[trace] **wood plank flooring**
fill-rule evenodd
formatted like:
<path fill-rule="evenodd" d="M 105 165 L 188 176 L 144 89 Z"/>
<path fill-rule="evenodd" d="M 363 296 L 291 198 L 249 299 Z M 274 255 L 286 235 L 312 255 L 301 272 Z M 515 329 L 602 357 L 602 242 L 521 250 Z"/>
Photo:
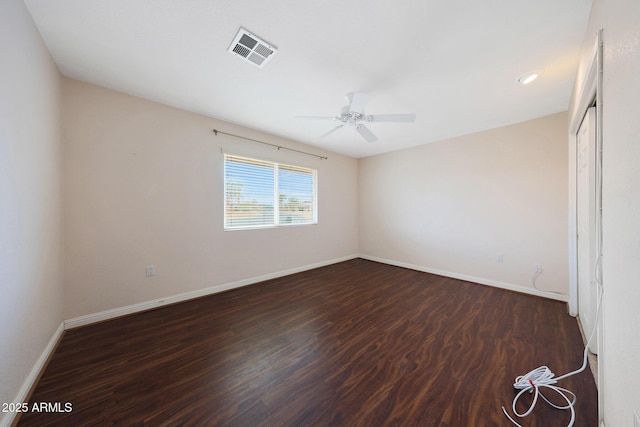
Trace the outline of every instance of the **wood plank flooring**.
<path fill-rule="evenodd" d="M 418 426 L 450 427 L 511 425 L 500 410 L 503 405 L 509 409 L 515 393 L 512 384 L 515 377 L 546 364 L 558 375 L 574 370 L 582 364 L 582 341 L 576 320 L 568 315 L 563 303 L 358 259 L 66 332 L 28 403 L 47 402 L 72 403 L 72 412 L 52 413 L 27 412 L 19 421 L 20 426 L 96 426 L 107 425 L 148 426 Z M 560 383 L 578 395 L 576 426 L 597 426 L 597 390 L 589 370 Z M 540 401 L 534 414 L 519 422 L 525 426 L 567 426 L 570 411 L 558 411 Z"/>

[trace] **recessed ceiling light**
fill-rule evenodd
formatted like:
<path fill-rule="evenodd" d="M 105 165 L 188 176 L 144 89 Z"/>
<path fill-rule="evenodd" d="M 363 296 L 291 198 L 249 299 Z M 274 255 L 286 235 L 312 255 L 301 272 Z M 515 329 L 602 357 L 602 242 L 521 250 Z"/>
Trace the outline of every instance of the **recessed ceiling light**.
<path fill-rule="evenodd" d="M 517 78 L 517 83 L 524 85 L 530 84 L 531 83 L 539 77 L 542 73 L 541 71 L 533 71 L 524 74 Z"/>

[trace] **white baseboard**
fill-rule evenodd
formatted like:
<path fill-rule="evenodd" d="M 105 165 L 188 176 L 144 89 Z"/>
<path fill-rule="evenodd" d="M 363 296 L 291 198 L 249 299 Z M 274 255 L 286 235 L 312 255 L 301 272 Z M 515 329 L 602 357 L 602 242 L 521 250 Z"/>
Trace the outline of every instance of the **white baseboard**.
<path fill-rule="evenodd" d="M 64 321 L 64 329 L 70 329 L 139 312 L 145 311 L 151 309 L 213 294 L 253 284 L 268 280 L 285 276 L 333 264 L 357 258 L 359 256 L 356 254 L 344 257 L 307 265 L 237 281 L 222 284 L 198 290 L 126 306 L 77 317 L 70 319 Z"/>
<path fill-rule="evenodd" d="M 431 268 L 407 263 L 399 261 L 386 259 L 362 254 L 360 254 L 359 258 L 410 269 L 466 281 L 513 291 L 566 302 L 568 301 L 568 296 L 551 292 L 547 292 L 532 288 L 476 277 Z"/>
<path fill-rule="evenodd" d="M 61 338 L 64 331 L 65 330 L 64 323 L 61 323 L 52 336 L 47 345 L 33 367 L 31 371 L 18 392 L 13 402 L 18 403 L 27 402 L 28 394 L 35 384 L 43 370 L 47 361 L 53 352 Z M 0 427 L 8 427 L 12 425 L 18 413 L 12 412 L 8 412 L 0 421 Z"/>

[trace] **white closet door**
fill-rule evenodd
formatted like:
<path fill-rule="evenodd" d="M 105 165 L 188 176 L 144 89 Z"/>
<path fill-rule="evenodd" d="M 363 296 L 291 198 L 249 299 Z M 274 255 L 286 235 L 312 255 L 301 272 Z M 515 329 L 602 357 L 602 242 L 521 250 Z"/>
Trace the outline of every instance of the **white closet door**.
<path fill-rule="evenodd" d="M 576 166 L 577 196 L 577 221 L 578 241 L 577 245 L 578 281 L 578 312 L 586 337 L 590 336 L 596 323 L 597 309 L 597 286 L 595 273 L 596 255 L 596 195 L 595 191 L 596 183 L 596 115 L 595 107 L 591 107 L 587 112 L 579 129 L 577 141 L 577 162 Z M 592 353 L 597 354 L 597 336 L 595 336 L 589 347 Z"/>

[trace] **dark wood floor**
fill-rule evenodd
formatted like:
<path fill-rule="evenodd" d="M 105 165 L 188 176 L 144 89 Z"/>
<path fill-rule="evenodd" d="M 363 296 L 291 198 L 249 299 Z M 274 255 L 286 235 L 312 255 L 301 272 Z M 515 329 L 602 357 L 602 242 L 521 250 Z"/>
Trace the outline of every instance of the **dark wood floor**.
<path fill-rule="evenodd" d="M 71 413 L 25 413 L 19 426 L 50 425 L 72 426 L 125 425 L 175 426 L 179 425 L 270 426 L 509 426 L 500 406 L 510 407 L 514 395 L 513 378 L 546 363 L 557 375 L 576 369 L 582 362 L 582 340 L 575 319 L 567 315 L 564 303 L 357 259 L 160 309 L 67 331 L 32 395 L 31 402 L 71 402 Z M 597 392 L 591 372 L 586 371 L 560 384 L 578 394 L 576 426 L 597 426 Z M 571 415 L 539 403 L 535 413 L 520 423 L 526 426 L 566 426 Z"/>

